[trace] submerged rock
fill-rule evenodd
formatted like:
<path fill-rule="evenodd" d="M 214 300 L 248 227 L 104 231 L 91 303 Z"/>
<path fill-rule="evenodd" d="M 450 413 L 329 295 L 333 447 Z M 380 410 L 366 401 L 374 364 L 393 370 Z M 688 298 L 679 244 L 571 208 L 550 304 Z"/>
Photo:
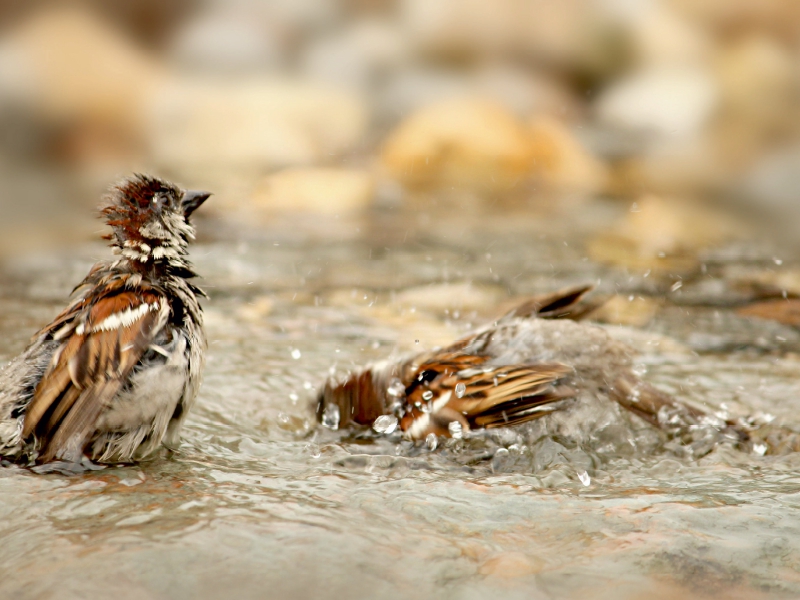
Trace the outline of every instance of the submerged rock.
<path fill-rule="evenodd" d="M 180 167 L 213 168 L 218 169 L 228 167 L 261 169 L 314 162 L 353 148 L 362 141 L 367 123 L 367 108 L 358 96 L 327 87 L 284 80 L 236 79 L 221 85 L 214 79 L 184 79 L 178 78 L 152 98 L 152 110 L 148 134 L 155 159 L 161 164 Z"/>

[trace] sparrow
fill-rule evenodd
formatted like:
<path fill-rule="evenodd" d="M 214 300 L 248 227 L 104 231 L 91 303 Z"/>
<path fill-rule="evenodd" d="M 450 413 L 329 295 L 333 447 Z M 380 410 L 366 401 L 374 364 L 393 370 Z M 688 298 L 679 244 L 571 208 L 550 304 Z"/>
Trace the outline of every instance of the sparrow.
<path fill-rule="evenodd" d="M 317 419 L 330 428 L 374 424 L 376 431 L 392 432 L 398 426 L 407 440 L 424 440 L 429 436 L 460 437 L 470 431 L 513 426 L 550 415 L 551 432 L 575 430 L 575 419 L 590 419 L 592 408 L 602 404 L 620 407 L 675 436 L 708 423 L 741 442 L 747 435 L 734 424 L 681 401 L 641 380 L 634 367 L 635 350 L 609 336 L 602 327 L 579 321 L 599 306 L 600 302 L 585 299 L 594 286 L 582 286 L 529 299 L 494 322 L 446 347 L 365 367 L 340 379 L 328 378 L 317 396 Z"/>
<path fill-rule="evenodd" d="M 115 184 L 105 196 L 100 212 L 112 230 L 106 238 L 117 258 L 96 263 L 85 278 L 73 291 L 70 304 L 49 324 L 35 334 L 27 348 L 0 372 L 0 457 L 18 462 L 45 463 L 56 461 L 80 462 L 85 458 L 98 463 L 128 463 L 144 459 L 163 446 L 172 449 L 178 447 L 181 427 L 198 394 L 204 364 L 206 344 L 201 307 L 197 299 L 206 294 L 190 281 L 197 276 L 187 258 L 189 242 L 196 236 L 189 217 L 211 194 L 203 191 L 185 191 L 163 179 L 137 174 Z"/>

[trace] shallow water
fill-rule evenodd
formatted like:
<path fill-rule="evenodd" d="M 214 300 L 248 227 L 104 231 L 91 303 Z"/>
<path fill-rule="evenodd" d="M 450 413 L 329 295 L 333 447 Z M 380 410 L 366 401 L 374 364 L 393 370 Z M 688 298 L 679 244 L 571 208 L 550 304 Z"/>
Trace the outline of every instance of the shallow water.
<path fill-rule="evenodd" d="M 372 434 L 323 430 L 314 423 L 313 390 L 330 374 L 401 351 L 441 344 L 501 311 L 508 298 L 596 280 L 602 291 L 667 298 L 643 329 L 611 326 L 612 334 L 640 350 L 647 379 L 666 390 L 733 415 L 769 413 L 786 426 L 800 425 L 799 332 L 776 323 L 736 317 L 724 276 L 731 264 L 768 269 L 776 250 L 743 244 L 706 257 L 704 274 L 687 279 L 680 293 L 669 293 L 678 275 L 649 276 L 588 261 L 582 246 L 584 236 L 608 222 L 619 209 L 598 202 L 583 210 L 457 214 L 445 207 L 403 211 L 385 209 L 350 220 L 283 219 L 236 236 L 206 220 L 192 256 L 211 298 L 205 303 L 210 347 L 204 386 L 178 453 L 132 467 L 108 468 L 71 475 L 35 473 L 13 466 L 0 469 L 0 590 L 4 597 L 214 598 L 222 596 L 300 598 L 446 597 L 479 598 L 500 592 L 507 598 L 723 598 L 798 597 L 800 588 L 800 455 L 762 456 L 722 446 L 697 459 L 665 451 L 599 454 L 544 441 L 531 446 L 503 433 L 461 442 L 440 440 L 436 450 Z M 0 274 L 0 360 L 20 350 L 32 332 L 57 313 L 71 287 L 106 250 L 98 244 L 6 264 Z"/>

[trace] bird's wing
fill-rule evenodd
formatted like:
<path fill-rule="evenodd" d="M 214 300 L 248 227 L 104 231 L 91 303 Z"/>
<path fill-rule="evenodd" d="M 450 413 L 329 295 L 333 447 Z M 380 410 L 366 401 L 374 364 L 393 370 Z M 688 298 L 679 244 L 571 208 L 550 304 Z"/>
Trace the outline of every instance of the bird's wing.
<path fill-rule="evenodd" d="M 125 383 L 132 370 L 166 322 L 169 314 L 169 305 L 163 296 L 151 289 L 129 289 L 124 285 L 101 286 L 76 301 L 39 333 L 61 343 L 55 352 L 44 374 L 38 383 L 24 417 L 23 436 L 28 437 L 34 433 L 41 444 L 39 460 L 46 461 L 61 457 L 74 450 L 82 451 L 102 413 Z"/>
<path fill-rule="evenodd" d="M 573 320 L 580 320 L 605 302 L 603 299 L 587 300 L 586 295 L 596 288 L 593 284 L 562 289 L 551 293 L 534 296 L 520 304 L 504 315 L 501 320 L 516 318 L 539 318 L 556 319 L 565 318 Z"/>
<path fill-rule="evenodd" d="M 408 387 L 406 393 L 406 412 L 400 423 L 401 428 L 411 439 L 421 439 L 430 433 L 450 435 L 450 422 L 457 421 L 462 429 L 503 427 L 533 420 L 557 409 L 553 402 L 573 397 L 576 392 L 563 381 L 573 372 L 569 367 L 559 364 L 510 365 L 497 367 L 485 367 L 480 364 L 455 370 L 451 361 L 432 361 L 420 366 L 419 373 L 423 380 Z M 475 360 L 475 355 L 463 355 Z"/>

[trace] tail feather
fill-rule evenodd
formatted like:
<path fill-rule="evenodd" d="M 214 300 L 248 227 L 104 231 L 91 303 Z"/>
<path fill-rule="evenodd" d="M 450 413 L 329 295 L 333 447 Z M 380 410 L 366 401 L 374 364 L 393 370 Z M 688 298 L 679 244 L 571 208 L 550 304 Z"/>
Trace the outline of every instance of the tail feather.
<path fill-rule="evenodd" d="M 706 411 L 679 400 L 643 381 L 631 373 L 627 373 L 616 378 L 613 388 L 609 390 L 611 398 L 618 402 L 621 406 L 642 418 L 660 429 L 677 434 L 682 434 L 704 421 L 709 422 L 720 421 L 715 416 Z M 726 420 L 715 426 L 721 434 L 740 443 L 745 443 L 751 440 L 750 432 L 742 424 L 732 420 Z"/>

